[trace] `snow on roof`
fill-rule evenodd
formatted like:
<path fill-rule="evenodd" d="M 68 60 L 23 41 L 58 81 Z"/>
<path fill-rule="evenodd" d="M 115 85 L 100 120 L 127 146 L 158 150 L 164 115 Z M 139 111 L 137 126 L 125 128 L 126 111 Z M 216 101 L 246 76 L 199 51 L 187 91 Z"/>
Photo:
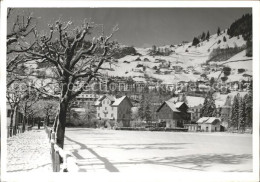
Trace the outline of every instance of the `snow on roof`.
<path fill-rule="evenodd" d="M 114 97 L 110 95 L 106 95 L 107 98 L 111 101 L 115 101 L 115 97 Z"/>
<path fill-rule="evenodd" d="M 167 101 L 164 102 L 169 106 L 172 111 L 176 112 L 180 112 L 176 107 L 176 106 L 173 102 Z"/>
<path fill-rule="evenodd" d="M 204 117 L 200 118 L 197 122 L 199 124 L 211 124 L 217 120 L 221 121 L 222 120 L 216 117 Z"/>
<path fill-rule="evenodd" d="M 221 119 L 214 117 L 209 117 L 207 121 L 204 123 L 208 124 L 212 124 L 214 121 L 218 120 L 221 121 Z"/>
<path fill-rule="evenodd" d="M 207 117 L 203 117 L 201 118 L 196 122 L 199 124 L 201 124 L 205 122 L 208 118 Z"/>
<path fill-rule="evenodd" d="M 118 106 L 126 97 L 127 96 L 123 96 L 119 98 L 115 100 L 115 102 L 111 105 L 114 106 Z"/>
<path fill-rule="evenodd" d="M 102 101 L 97 100 L 94 104 L 94 106 L 100 106 L 101 102 Z"/>
<path fill-rule="evenodd" d="M 183 104 L 185 103 L 183 102 L 178 102 L 175 104 L 176 108 L 182 107 L 180 106 Z"/>

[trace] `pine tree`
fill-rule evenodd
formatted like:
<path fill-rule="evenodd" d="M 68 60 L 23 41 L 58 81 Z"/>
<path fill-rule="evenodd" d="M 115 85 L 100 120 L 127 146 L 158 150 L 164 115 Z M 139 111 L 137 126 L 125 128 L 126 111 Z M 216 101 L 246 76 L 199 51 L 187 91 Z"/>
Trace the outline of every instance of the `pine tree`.
<path fill-rule="evenodd" d="M 239 99 L 240 97 L 238 93 L 234 98 L 231 111 L 231 126 L 236 127 L 237 127 L 238 130 L 239 115 Z"/>
<path fill-rule="evenodd" d="M 143 119 L 141 120 L 145 119 L 144 113 L 145 111 L 145 97 L 143 93 L 140 101 L 140 105 L 138 109 L 138 114 L 139 118 Z"/>
<path fill-rule="evenodd" d="M 205 37 L 206 35 L 204 31 L 201 36 L 201 40 L 204 41 L 205 39 Z"/>
<path fill-rule="evenodd" d="M 194 37 L 192 44 L 192 46 L 195 46 L 200 43 L 199 39 L 196 37 Z"/>
<path fill-rule="evenodd" d="M 206 40 L 209 41 L 210 35 L 209 31 L 208 31 L 206 36 Z"/>
<path fill-rule="evenodd" d="M 231 97 L 229 96 L 227 96 L 226 100 L 224 105 L 227 106 L 231 106 Z"/>
<path fill-rule="evenodd" d="M 246 108 L 245 97 L 243 98 L 241 97 L 239 101 L 240 101 L 239 106 L 239 129 L 241 129 L 241 127 L 244 131 L 246 116 Z"/>
<path fill-rule="evenodd" d="M 147 101 L 146 104 L 145 108 L 144 117 L 147 123 L 150 123 L 152 118 L 152 113 L 151 108 L 150 101 Z"/>
<path fill-rule="evenodd" d="M 219 26 L 217 30 L 217 35 L 219 36 L 221 32 Z"/>
<path fill-rule="evenodd" d="M 246 106 L 246 126 L 251 127 L 252 127 L 253 112 L 252 107 L 253 109 L 253 91 L 252 89 L 253 85 L 252 80 L 249 85 L 248 95 L 244 96 L 247 98 L 244 98 L 246 104 L 245 108 Z"/>
<path fill-rule="evenodd" d="M 202 117 L 212 117 L 216 116 L 216 108 L 215 101 L 213 97 L 213 93 L 211 93 L 209 92 L 206 97 L 204 101 L 203 106 L 201 110 L 201 113 Z"/>

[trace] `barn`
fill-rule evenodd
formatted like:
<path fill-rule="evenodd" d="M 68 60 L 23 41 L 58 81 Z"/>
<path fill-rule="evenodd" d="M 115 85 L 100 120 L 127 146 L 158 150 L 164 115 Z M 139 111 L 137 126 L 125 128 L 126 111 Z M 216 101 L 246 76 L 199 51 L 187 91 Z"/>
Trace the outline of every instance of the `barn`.
<path fill-rule="evenodd" d="M 182 102 L 179 102 L 175 103 L 170 101 L 166 101 L 156 110 L 159 122 L 160 123 L 166 123 L 166 127 L 169 128 L 174 128 L 178 127 L 183 128 L 185 123 L 186 124 L 189 120 L 190 122 L 190 112 L 187 110 L 189 109 L 186 103 Z"/>

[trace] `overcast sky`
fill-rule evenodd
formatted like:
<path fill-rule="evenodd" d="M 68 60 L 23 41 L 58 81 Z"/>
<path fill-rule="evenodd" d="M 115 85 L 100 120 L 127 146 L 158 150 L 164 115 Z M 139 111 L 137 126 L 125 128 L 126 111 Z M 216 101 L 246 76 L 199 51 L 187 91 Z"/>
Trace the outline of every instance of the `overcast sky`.
<path fill-rule="evenodd" d="M 215 34 L 218 26 L 222 29 L 229 27 L 232 22 L 239 18 L 244 14 L 252 12 L 250 8 L 32 8 L 25 10 L 33 12 L 35 17 L 41 17 L 38 21 L 38 25 L 39 29 L 47 29 L 47 24 L 55 21 L 61 16 L 64 21 L 71 19 L 73 21 L 78 25 L 85 18 L 91 18 L 95 23 L 104 24 L 106 33 L 110 31 L 115 24 L 118 24 L 120 29 L 113 38 L 117 40 L 122 44 L 131 45 L 138 47 L 145 47 L 153 45 L 178 44 L 183 41 L 192 41 L 192 39 L 200 34 L 209 30 L 211 34 Z"/>

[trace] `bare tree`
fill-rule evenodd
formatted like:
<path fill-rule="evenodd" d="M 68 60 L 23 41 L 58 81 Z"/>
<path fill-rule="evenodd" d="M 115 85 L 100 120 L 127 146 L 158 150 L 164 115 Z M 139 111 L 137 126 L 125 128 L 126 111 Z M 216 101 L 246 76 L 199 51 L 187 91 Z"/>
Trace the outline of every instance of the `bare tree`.
<path fill-rule="evenodd" d="M 23 115 L 22 124 L 22 130 L 24 133 L 25 129 L 25 125 L 28 124 L 28 119 L 31 114 L 34 113 L 33 110 L 33 108 L 35 104 L 39 99 L 39 95 L 35 90 L 31 91 L 32 90 L 28 90 L 25 92 L 25 96 L 22 98 L 19 106 L 21 110 Z"/>
<path fill-rule="evenodd" d="M 116 25 L 110 35 L 105 35 L 103 30 L 99 31 L 100 25 L 95 24 L 86 18 L 81 26 L 73 26 L 71 21 L 63 22 L 59 19 L 53 24 L 49 24 L 49 28 L 48 33 L 40 33 L 35 29 L 32 30 L 35 41 L 27 46 L 21 45 L 19 49 L 10 48 L 8 52 L 21 52 L 25 53 L 24 59 L 31 61 L 34 61 L 42 63 L 48 63 L 53 71 L 52 80 L 56 80 L 60 90 L 53 92 L 55 91 L 46 90 L 46 86 L 38 87 L 35 80 L 34 84 L 30 86 L 34 88 L 39 92 L 45 95 L 59 99 L 59 106 L 54 125 L 54 131 L 56 131 L 57 144 L 63 149 L 65 131 L 66 117 L 67 111 L 70 101 L 82 92 L 87 85 L 89 85 L 93 78 L 101 76 L 99 72 L 102 68 L 102 64 L 107 60 L 110 60 L 113 56 L 113 50 L 117 47 L 117 43 L 109 40 L 118 29 Z M 87 78 L 82 86 L 76 88 L 74 85 L 77 81 L 83 78 Z M 46 78 L 43 78 L 48 86 L 54 83 Z"/>
<path fill-rule="evenodd" d="M 50 122 L 50 119 L 55 117 L 55 115 L 57 112 L 58 101 L 54 99 L 50 98 L 42 98 L 42 99 L 37 101 L 34 108 L 35 111 L 37 116 L 45 118 L 45 124 L 48 126 Z"/>

